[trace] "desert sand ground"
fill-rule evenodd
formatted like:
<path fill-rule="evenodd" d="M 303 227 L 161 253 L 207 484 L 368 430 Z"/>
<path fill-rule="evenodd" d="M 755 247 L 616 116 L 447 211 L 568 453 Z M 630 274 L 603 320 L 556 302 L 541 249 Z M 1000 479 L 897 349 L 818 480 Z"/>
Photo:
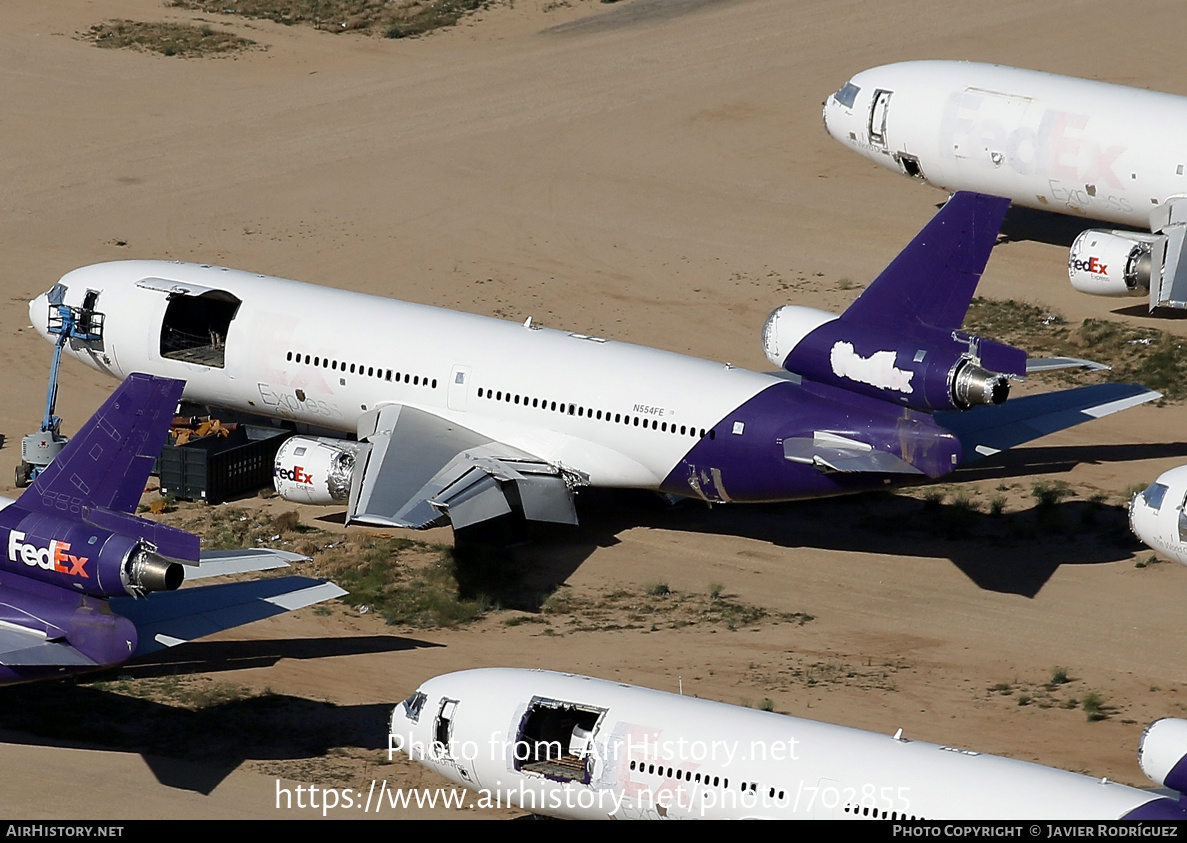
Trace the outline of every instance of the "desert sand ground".
<path fill-rule="evenodd" d="M 819 119 L 822 99 L 858 70 L 899 59 L 948 58 L 999 62 L 1187 94 L 1179 5 L 1168 0 L 1126 8 L 1141 37 L 1120 38 L 1116 2 L 854 2 L 850 0 L 651 0 L 501 3 L 431 37 L 399 41 L 178 11 L 156 0 L 10 0 L 0 7 L 0 72 L 4 81 L 0 286 L 9 305 L 0 314 L 1 478 L 19 461 L 19 437 L 39 423 L 50 349 L 29 327 L 25 302 L 72 268 L 102 260 L 159 257 L 206 262 L 602 335 L 765 369 L 758 333 L 769 310 L 788 301 L 840 309 L 928 220 L 944 195 L 869 165 L 828 138 Z M 532 577 L 588 594 L 664 581 L 677 591 L 704 593 L 712 582 L 749 604 L 814 615 L 812 623 L 554 634 L 491 619 L 458 631 L 405 630 L 350 611 L 302 612 L 225 634 L 167 662 L 187 677 L 262 689 L 293 699 L 324 734 L 310 747 L 287 722 L 266 753 L 226 751 L 213 763 L 220 719 L 199 721 L 190 747 L 144 759 L 107 735 L 136 729 L 140 700 L 114 706 L 119 723 L 94 720 L 83 738 L 5 731 L 0 749 L 0 815 L 10 818 L 291 817 L 320 813 L 276 810 L 276 782 L 337 782 L 364 789 L 376 778 L 400 788 L 438 782 L 382 752 L 386 711 L 428 676 L 491 663 L 570 670 L 745 704 L 769 698 L 778 711 L 1022 758 L 1141 785 L 1135 747 L 1146 722 L 1184 712 L 1186 634 L 1179 619 L 1187 572 L 1169 564 L 1136 568 L 1135 544 L 1109 545 L 1088 532 L 1007 544 L 858 528 L 872 504 L 858 500 L 772 507 L 663 510 L 613 495 L 584 510 L 582 527 L 549 532 L 519 552 Z M 1033 482 L 1064 480 L 1082 501 L 1101 492 L 1116 519 L 1128 489 L 1187 459 L 1182 405 L 1143 407 L 1048 438 L 943 487 L 984 500 L 1006 486 L 1012 518 L 1024 519 Z M 1187 334 L 1187 322 L 1111 312 L 1132 304 L 1078 296 L 1066 283 L 1066 242 L 1057 234 L 1020 236 L 994 250 L 982 294 L 1034 302 L 1075 320 L 1121 317 Z M 95 47 L 74 36 L 105 19 L 206 20 L 267 47 L 232 58 L 182 59 Z M 1075 679 L 1063 697 L 1097 690 L 1109 705 L 1109 719 L 1089 723 L 1082 711 L 1017 703 L 1048 680 L 1058 664 Z M 67 362 L 57 407 L 72 430 L 116 384 Z M 98 692 L 81 685 L 51 690 L 89 711 Z M 350 331 L 351 313 L 326 314 L 326 331 Z M 0 729 L 11 706 L 35 699 L 0 693 Z"/>

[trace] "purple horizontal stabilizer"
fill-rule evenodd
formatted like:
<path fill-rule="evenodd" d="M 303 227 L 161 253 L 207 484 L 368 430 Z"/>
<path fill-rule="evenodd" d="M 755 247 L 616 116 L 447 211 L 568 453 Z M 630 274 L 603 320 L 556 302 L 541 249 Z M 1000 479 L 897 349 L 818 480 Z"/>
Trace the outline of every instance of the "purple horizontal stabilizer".
<path fill-rule="evenodd" d="M 1039 395 L 1016 398 L 1002 405 L 976 407 L 966 412 L 948 411 L 934 413 L 934 420 L 941 427 L 954 433 L 962 444 L 966 462 L 1004 450 L 1066 428 L 1156 399 L 1162 396 L 1138 384 L 1106 383 Z"/>
<path fill-rule="evenodd" d="M 961 192 L 955 194 L 911 242 L 845 312 L 841 318 L 852 323 L 887 328 L 918 323 L 946 329 L 960 329 L 976 287 L 987 262 L 1009 204 L 1009 200 L 980 194 Z"/>
<path fill-rule="evenodd" d="M 344 595 L 345 591 L 330 582 L 303 577 L 284 577 L 207 586 L 151 595 L 147 599 L 113 598 L 110 602 L 111 609 L 134 623 L 140 635 L 136 656 L 148 653 L 328 599 Z"/>
<path fill-rule="evenodd" d="M 80 518 L 84 506 L 102 507 L 121 512 L 132 512 L 138 504 L 154 462 L 165 443 L 169 427 L 184 386 L 184 381 L 133 373 L 116 390 L 21 497 L 20 505 L 30 510 Z"/>

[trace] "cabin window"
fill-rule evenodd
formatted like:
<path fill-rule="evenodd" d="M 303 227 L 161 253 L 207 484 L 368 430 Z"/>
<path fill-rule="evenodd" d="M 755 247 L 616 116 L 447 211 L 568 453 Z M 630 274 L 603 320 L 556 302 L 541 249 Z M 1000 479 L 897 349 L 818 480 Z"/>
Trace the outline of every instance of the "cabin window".
<path fill-rule="evenodd" d="M 217 368 L 225 368 L 225 349 L 229 328 L 242 302 L 230 293 L 218 290 L 206 292 L 199 296 L 175 295 L 170 298 L 163 321 L 160 340 L 160 353 L 162 357 Z"/>

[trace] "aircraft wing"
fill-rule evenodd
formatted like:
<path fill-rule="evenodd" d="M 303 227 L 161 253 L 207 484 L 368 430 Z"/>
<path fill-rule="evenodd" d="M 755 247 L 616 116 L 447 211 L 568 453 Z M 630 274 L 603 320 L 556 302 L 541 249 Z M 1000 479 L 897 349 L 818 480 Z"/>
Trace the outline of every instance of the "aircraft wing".
<path fill-rule="evenodd" d="M 956 434 L 964 449 L 966 463 L 1093 419 L 1102 417 L 1162 397 L 1160 393 L 1136 384 L 1106 383 L 1057 392 L 1011 399 L 1004 404 L 993 406 L 980 406 L 966 412 L 952 411 L 934 413 L 936 423 Z"/>
<path fill-rule="evenodd" d="M 574 479 L 535 456 L 472 431 L 427 411 L 402 405 L 385 405 L 365 414 L 359 421 L 358 436 L 361 446 L 353 475 L 348 518 L 351 523 L 422 528 L 444 523 L 448 519 L 458 529 L 503 515 L 512 511 L 508 496 L 520 502 L 527 519 L 577 524 L 572 494 Z"/>
<path fill-rule="evenodd" d="M 139 641 L 135 656 L 174 646 L 224 630 L 250 623 L 340 596 L 348 593 L 331 582 L 296 576 L 197 587 L 171 592 L 156 593 L 145 599 L 113 598 L 109 601 L 112 610 L 133 622 L 137 629 Z"/>

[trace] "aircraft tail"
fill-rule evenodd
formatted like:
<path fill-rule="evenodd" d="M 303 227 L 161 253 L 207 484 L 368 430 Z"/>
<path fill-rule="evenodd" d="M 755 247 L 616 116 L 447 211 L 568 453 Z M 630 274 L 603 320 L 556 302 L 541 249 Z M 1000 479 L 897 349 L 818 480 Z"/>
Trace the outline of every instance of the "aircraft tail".
<path fill-rule="evenodd" d="M 943 329 L 960 329 L 1010 203 L 1009 199 L 958 191 L 843 314 L 841 319 L 854 324 L 891 328 L 921 324 Z"/>
<path fill-rule="evenodd" d="M 111 395 L 47 468 L 36 479 L 20 500 L 23 506 L 32 510 L 40 509 L 49 514 L 82 516 L 82 507 L 99 507 L 125 513 L 132 513 L 138 504 L 155 460 L 166 441 L 168 429 L 184 387 L 184 381 L 132 373 Z"/>
<path fill-rule="evenodd" d="M 169 427 L 184 388 L 184 381 L 135 373 L 128 376 L 19 499 L 19 505 L 29 511 L 82 520 L 101 528 L 139 536 L 152 543 L 163 556 L 196 562 L 199 557 L 199 538 L 189 533 L 134 516 L 155 460 L 167 440 Z"/>

